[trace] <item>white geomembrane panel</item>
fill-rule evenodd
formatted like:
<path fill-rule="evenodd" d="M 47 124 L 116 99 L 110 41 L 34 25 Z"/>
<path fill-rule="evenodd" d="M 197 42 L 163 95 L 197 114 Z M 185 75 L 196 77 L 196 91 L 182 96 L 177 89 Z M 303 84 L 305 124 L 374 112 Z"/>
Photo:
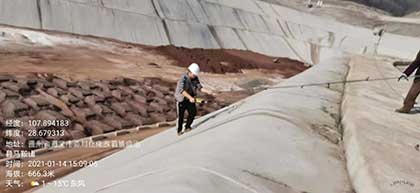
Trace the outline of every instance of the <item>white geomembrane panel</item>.
<path fill-rule="evenodd" d="M 223 6 L 219 4 L 212 3 L 205 1 L 201 1 L 202 6 L 205 11 L 205 12 L 208 17 L 209 21 L 211 25 L 226 27 L 230 27 L 235 28 L 244 29 L 244 26 L 243 26 L 237 13 L 233 8 Z"/>
<path fill-rule="evenodd" d="M 153 5 L 152 0 L 100 0 L 102 1 L 104 6 L 108 8 L 116 9 L 130 12 L 142 14 L 150 16 L 157 16 L 157 14 L 155 10 Z"/>
<path fill-rule="evenodd" d="M 155 0 L 155 2 L 158 2 L 161 9 L 164 15 L 164 17 L 173 20 L 179 20 L 193 22 L 198 22 L 198 21 L 195 17 L 194 13 L 191 8 L 187 1 L 188 0 Z"/>
<path fill-rule="evenodd" d="M 220 27 L 213 27 L 214 31 L 214 32 L 220 43 L 222 48 L 233 49 L 237 49 L 246 50 L 246 48 L 242 41 L 234 30 L 230 28 Z"/>
<path fill-rule="evenodd" d="M 246 193 L 300 192 L 337 193 L 350 192 L 351 188 L 344 164 L 340 157 L 341 149 L 318 134 L 312 131 L 312 125 L 322 125 L 335 128 L 335 120 L 326 112 L 325 108 L 338 110 L 341 93 L 325 87 L 314 87 L 307 89 L 294 88 L 283 90 L 267 90 L 245 100 L 232 110 L 217 112 L 215 117 L 200 125 L 189 133 L 177 138 L 174 128 L 138 143 L 138 148 L 128 148 L 100 161 L 97 167 L 84 168 L 63 178 L 63 180 L 84 178 L 88 186 L 82 192 L 118 193 L 123 192 L 132 193 L 136 192 L 159 193 L 166 192 L 181 193 L 190 192 L 209 193 L 220 192 L 237 193 L 242 192 Z M 322 62 L 322 63 L 280 85 L 295 84 L 309 82 L 321 82 L 345 79 L 347 59 L 338 57 Z M 35 193 L 71 193 L 72 189 L 48 186 Z M 205 116 L 196 123 L 209 118 Z"/>
<path fill-rule="evenodd" d="M 168 30 L 171 44 L 178 46 L 182 46 L 192 48 L 220 48 L 217 42 L 212 35 L 210 30 L 207 25 L 196 23 L 188 23 L 175 21 L 165 20 Z"/>

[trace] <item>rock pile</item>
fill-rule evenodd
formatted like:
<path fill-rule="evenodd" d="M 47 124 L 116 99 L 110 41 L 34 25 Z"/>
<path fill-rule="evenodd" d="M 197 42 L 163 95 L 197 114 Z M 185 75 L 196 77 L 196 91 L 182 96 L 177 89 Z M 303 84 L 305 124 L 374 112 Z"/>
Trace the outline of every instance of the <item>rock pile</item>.
<path fill-rule="evenodd" d="M 295 75 L 309 68 L 301 62 L 287 58 L 278 57 L 276 58 L 257 53 L 250 51 L 223 49 L 211 49 L 193 48 L 195 49 L 171 46 L 160 46 L 156 48 L 156 51 L 175 61 L 171 64 L 178 66 L 185 67 L 192 63 L 196 63 L 200 64 L 200 69 L 205 72 L 222 74 L 229 73 L 240 73 L 245 69 L 254 69 L 275 70 L 285 77 L 287 78 Z"/>
<path fill-rule="evenodd" d="M 6 120 L 20 120 L 24 124 L 20 128 L 24 135 L 18 140 L 26 145 L 29 139 L 42 141 L 78 139 L 83 137 L 105 133 L 132 127 L 166 121 L 176 120 L 176 107 L 173 95 L 176 84 L 155 78 L 146 78 L 142 80 L 136 80 L 122 77 L 111 80 L 91 81 L 69 81 L 51 74 L 45 75 L 35 74 L 23 78 L 10 75 L 0 75 L 0 122 L 2 130 L 6 130 Z M 48 127 L 29 125 L 28 120 L 69 120 L 70 124 L 66 126 L 52 126 Z M 64 135 L 56 136 L 30 136 L 29 130 L 63 130 Z M 198 108 L 198 114 L 202 115 L 227 105 L 220 102 L 215 101 Z M 4 154 L 6 137 L 2 131 L 0 137 L 2 155 Z M 213 96 L 204 96 L 209 100 L 213 100 Z"/>

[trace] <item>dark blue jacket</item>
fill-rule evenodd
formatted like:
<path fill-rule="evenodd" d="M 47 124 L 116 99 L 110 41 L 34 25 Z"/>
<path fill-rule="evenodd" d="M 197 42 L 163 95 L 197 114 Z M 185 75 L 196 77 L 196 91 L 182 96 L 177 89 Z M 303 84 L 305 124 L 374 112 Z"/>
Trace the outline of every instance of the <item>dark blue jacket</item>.
<path fill-rule="evenodd" d="M 407 76 L 409 76 L 415 71 L 416 71 L 415 75 L 416 75 L 415 81 L 416 80 L 420 79 L 420 69 L 419 71 L 420 65 L 420 51 L 419 51 L 416 58 L 408 67 L 404 72 Z"/>

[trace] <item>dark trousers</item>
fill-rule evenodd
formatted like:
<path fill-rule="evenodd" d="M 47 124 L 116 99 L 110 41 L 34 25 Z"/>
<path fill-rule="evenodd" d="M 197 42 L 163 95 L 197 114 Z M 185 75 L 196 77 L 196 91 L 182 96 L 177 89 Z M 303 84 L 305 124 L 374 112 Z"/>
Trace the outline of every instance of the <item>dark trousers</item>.
<path fill-rule="evenodd" d="M 188 116 L 185 128 L 191 128 L 191 125 L 196 115 L 196 107 L 195 103 L 191 103 L 189 100 L 185 99 L 181 102 L 178 102 L 177 104 L 178 122 L 178 133 L 182 131 L 182 127 L 184 120 L 184 114 L 187 109 L 188 112 Z"/>
<path fill-rule="evenodd" d="M 416 80 L 415 80 L 412 85 L 409 92 L 408 93 L 404 101 L 404 109 L 409 110 L 414 106 L 416 99 L 420 93 L 420 79 Z"/>

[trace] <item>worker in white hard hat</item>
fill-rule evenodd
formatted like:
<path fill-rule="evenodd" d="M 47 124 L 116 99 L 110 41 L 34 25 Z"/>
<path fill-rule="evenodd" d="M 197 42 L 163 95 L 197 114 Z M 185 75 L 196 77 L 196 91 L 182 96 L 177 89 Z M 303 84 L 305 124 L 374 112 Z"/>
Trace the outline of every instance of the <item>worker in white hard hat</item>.
<path fill-rule="evenodd" d="M 177 84 L 177 87 L 175 91 L 175 97 L 177 101 L 178 127 L 178 135 L 182 135 L 183 133 L 191 130 L 191 125 L 196 115 L 196 101 L 195 97 L 197 96 L 197 91 L 201 90 L 202 86 L 199 80 L 198 76 L 200 72 L 199 64 L 193 63 L 188 67 L 187 72 L 183 74 Z M 184 131 L 183 130 L 184 114 L 187 109 L 188 113 L 188 116 Z"/>
<path fill-rule="evenodd" d="M 398 79 L 399 82 L 402 79 L 409 80 L 408 77 L 416 71 L 415 73 L 415 77 L 411 87 L 405 99 L 402 107 L 398 109 L 396 109 L 396 112 L 403 113 L 410 113 L 416 102 L 416 100 L 420 94 L 420 51 L 419 51 L 416 58 L 407 68 L 403 73 Z"/>

